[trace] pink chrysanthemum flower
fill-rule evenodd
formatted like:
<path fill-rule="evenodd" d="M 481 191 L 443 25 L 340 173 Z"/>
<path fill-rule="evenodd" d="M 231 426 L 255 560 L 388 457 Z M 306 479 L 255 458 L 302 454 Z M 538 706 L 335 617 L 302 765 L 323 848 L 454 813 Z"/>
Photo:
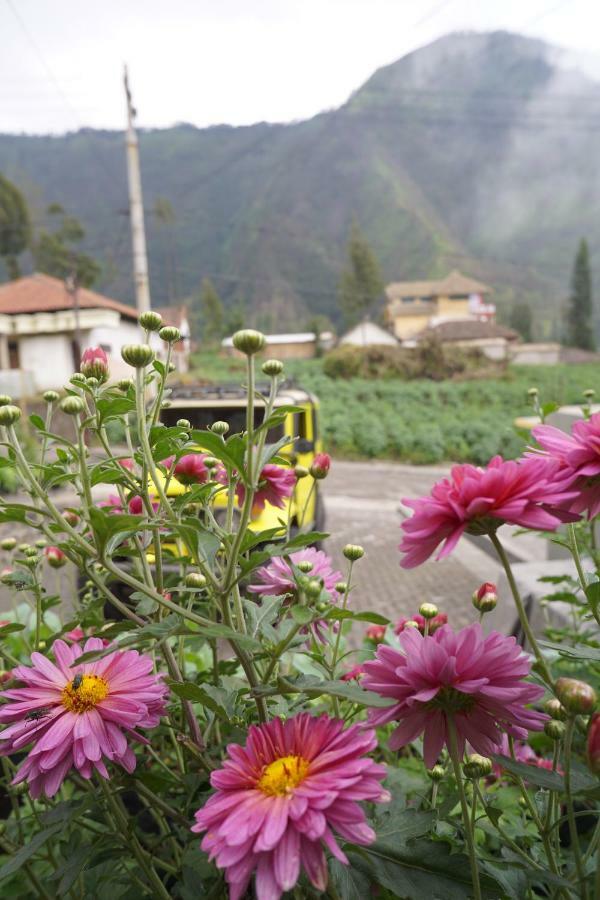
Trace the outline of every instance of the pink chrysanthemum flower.
<path fill-rule="evenodd" d="M 299 590 L 295 578 L 294 573 L 288 562 L 283 557 L 273 557 L 269 564 L 259 569 L 256 573 L 257 583 L 248 586 L 247 591 L 265 596 L 275 596 L 287 593 L 294 594 Z M 339 602 L 340 596 L 334 587 L 342 578 L 341 572 L 334 570 L 331 558 L 322 551 L 309 547 L 291 554 L 289 559 L 294 566 L 298 566 L 301 562 L 308 562 L 313 565 L 307 577 L 322 579 L 324 588 L 330 595 L 332 602 Z M 324 644 L 327 639 L 327 622 L 323 619 L 319 619 L 311 624 L 310 628 L 315 639 Z M 339 628 L 339 623 L 335 622 L 333 626 L 334 631 Z"/>
<path fill-rule="evenodd" d="M 600 413 L 596 413 L 587 420 L 577 421 L 572 427 L 570 435 L 553 426 L 547 425 L 536 426 L 533 430 L 532 434 L 546 454 L 559 462 L 563 475 L 570 476 L 577 493 L 569 507 L 578 514 L 587 511 L 590 520 L 600 512 Z"/>
<path fill-rule="evenodd" d="M 293 571 L 287 560 L 282 557 L 273 557 L 269 563 L 256 572 L 257 583 L 249 586 L 248 591 L 267 596 L 273 596 L 296 591 L 297 587 Z M 301 563 L 309 563 L 313 566 L 308 575 L 312 578 L 321 578 L 325 589 L 337 600 L 339 596 L 335 588 L 336 583 L 342 580 L 342 573 L 333 569 L 332 560 L 326 553 L 311 547 L 290 554 L 289 559 L 293 565 L 297 566 Z"/>
<path fill-rule="evenodd" d="M 95 769 L 105 778 L 109 777 L 104 760 L 119 763 L 129 774 L 135 769 L 136 758 L 128 743 L 127 736 L 139 742 L 149 743 L 136 729 L 155 727 L 164 711 L 167 688 L 153 671 L 153 659 L 148 655 L 141 655 L 135 650 L 115 651 L 99 660 L 70 666 L 84 652 L 102 649 L 104 644 L 100 638 L 89 638 L 83 648 L 57 640 L 53 644 L 56 665 L 38 652 L 31 653 L 32 667 L 20 666 L 14 668 L 13 675 L 26 686 L 3 691 L 1 696 L 11 701 L 0 708 L 0 723 L 12 723 L 0 733 L 0 755 L 9 755 L 33 745 L 12 784 L 27 780 L 32 797 L 54 796 L 73 765 L 82 777 L 89 779 Z"/>
<path fill-rule="evenodd" d="M 487 756 L 498 751 L 504 731 L 521 740 L 527 739 L 528 730 L 540 730 L 548 716 L 526 707 L 544 694 L 544 688 L 523 681 L 530 671 L 530 662 L 514 638 L 493 632 L 484 637 L 480 624 L 474 624 L 455 633 L 447 624 L 425 638 L 417 629 L 406 629 L 399 637 L 404 653 L 390 646 L 379 645 L 376 660 L 364 662 L 365 676 L 361 683 L 363 687 L 396 701 L 393 706 L 369 711 L 369 724 L 380 725 L 395 721 L 400 723 L 390 738 L 389 747 L 395 750 L 424 734 L 424 760 L 428 768 L 433 767 L 444 745 L 449 746 L 448 716 L 452 716 L 458 737 L 458 751 L 462 758 L 466 741 L 479 753 Z"/>
<path fill-rule="evenodd" d="M 336 842 L 334 831 L 344 840 L 363 845 L 371 843 L 376 835 L 366 822 L 364 812 L 357 801 L 387 802 L 389 795 L 380 784 L 386 773 L 386 769 L 364 755 L 377 747 L 374 731 L 360 731 L 356 725 L 344 730 L 342 721 L 324 715 L 318 718 L 302 712 L 283 723 L 280 719 L 250 728 L 246 746 L 228 745 L 228 758 L 221 769 L 212 773 L 210 782 L 217 791 L 196 814 L 195 832 L 207 831 L 201 845 L 218 867 L 226 871 L 230 900 L 239 900 L 246 893 L 252 874 L 256 871 L 256 895 L 259 900 L 277 900 L 296 884 L 302 867 L 317 890 L 325 891 L 327 883 L 327 868 L 324 847 L 345 865 L 349 861 Z"/>
<path fill-rule="evenodd" d="M 264 508 L 266 503 L 281 509 L 285 507 L 285 500 L 292 495 L 296 482 L 296 476 L 293 469 L 284 467 L 274 464 L 266 464 L 261 471 L 258 483 L 258 488 L 254 496 L 253 505 L 253 513 L 260 513 Z M 236 487 L 236 494 L 240 506 L 244 503 L 245 495 L 245 486 L 239 482 Z"/>
<path fill-rule="evenodd" d="M 346 682 L 355 680 L 356 681 L 360 681 L 364 674 L 364 670 L 362 664 L 356 664 L 348 669 L 345 673 L 341 675 L 341 680 Z"/>
<path fill-rule="evenodd" d="M 507 523 L 535 529 L 554 530 L 563 522 L 577 520 L 577 516 L 567 510 L 576 493 L 568 490 L 571 480 L 560 471 L 560 466 L 556 461 L 539 457 L 508 462 L 496 455 L 484 469 L 469 465 L 457 465 L 452 468 L 450 477 L 436 483 L 429 496 L 416 499 L 406 499 L 402 502 L 414 510 L 413 516 L 402 523 L 404 535 L 399 549 L 406 554 L 400 564 L 405 568 L 418 566 L 431 556 L 440 543 L 445 542 L 436 559 L 446 557 L 454 548 L 464 533 L 479 534 L 493 533 L 500 525 Z"/>

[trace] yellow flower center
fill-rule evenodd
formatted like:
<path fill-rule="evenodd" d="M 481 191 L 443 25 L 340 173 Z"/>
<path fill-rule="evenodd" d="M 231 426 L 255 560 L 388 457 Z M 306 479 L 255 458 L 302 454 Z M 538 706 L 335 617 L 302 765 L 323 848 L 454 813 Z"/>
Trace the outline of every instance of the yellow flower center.
<path fill-rule="evenodd" d="M 77 713 L 83 713 L 93 708 L 108 695 L 109 688 L 108 684 L 102 677 L 92 674 L 86 674 L 82 676 L 77 676 L 62 690 L 62 703 L 67 710 Z"/>
<path fill-rule="evenodd" d="M 258 783 L 258 787 L 265 793 L 272 796 L 282 796 L 289 793 L 302 782 L 309 772 L 309 762 L 300 756 L 287 756 L 278 759 L 266 766 Z"/>

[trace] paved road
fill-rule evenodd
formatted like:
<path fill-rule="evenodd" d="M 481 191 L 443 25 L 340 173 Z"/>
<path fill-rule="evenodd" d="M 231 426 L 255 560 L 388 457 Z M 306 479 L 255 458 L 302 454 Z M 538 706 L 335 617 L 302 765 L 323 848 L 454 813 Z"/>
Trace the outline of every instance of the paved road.
<path fill-rule="evenodd" d="M 327 529 L 332 535 L 326 548 L 333 556 L 338 568 L 346 570 L 341 548 L 347 543 L 358 543 L 364 546 L 367 555 L 355 566 L 355 588 L 351 602 L 356 608 L 377 610 L 392 620 L 414 614 L 423 601 L 433 601 L 448 614 L 451 622 L 458 626 L 472 621 L 473 613 L 470 598 L 474 589 L 484 580 L 496 580 L 499 567 L 495 561 L 466 540 L 462 541 L 451 557 L 439 563 L 429 562 L 416 569 L 403 571 L 399 566 L 400 556 L 397 548 L 400 538 L 401 498 L 428 492 L 433 482 L 444 475 L 448 469 L 434 467 L 415 467 L 385 462 L 334 462 L 328 478 L 322 483 L 326 500 Z M 73 591 L 73 568 L 69 566 L 60 572 L 60 594 L 67 602 Z M 14 526 L 1 526 L 0 536 L 14 534 L 21 540 L 27 540 L 26 533 Z M 0 585 L 0 610 L 10 609 L 10 593 Z M 52 572 L 49 589 L 55 591 L 55 580 Z M 0 558 L 0 568 L 7 562 Z"/>

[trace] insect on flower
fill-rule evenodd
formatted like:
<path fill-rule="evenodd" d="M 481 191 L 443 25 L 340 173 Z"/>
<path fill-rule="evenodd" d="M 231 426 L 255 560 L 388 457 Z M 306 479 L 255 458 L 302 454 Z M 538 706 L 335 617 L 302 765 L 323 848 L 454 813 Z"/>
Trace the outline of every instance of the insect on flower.
<path fill-rule="evenodd" d="M 50 707 L 44 707 L 39 709 L 28 712 L 25 719 L 32 720 L 36 720 L 44 718 L 48 716 L 50 712 Z"/>
<path fill-rule="evenodd" d="M 83 679 L 83 675 L 82 674 L 78 674 L 73 678 L 72 685 L 72 689 L 76 691 L 79 689 L 82 683 Z"/>

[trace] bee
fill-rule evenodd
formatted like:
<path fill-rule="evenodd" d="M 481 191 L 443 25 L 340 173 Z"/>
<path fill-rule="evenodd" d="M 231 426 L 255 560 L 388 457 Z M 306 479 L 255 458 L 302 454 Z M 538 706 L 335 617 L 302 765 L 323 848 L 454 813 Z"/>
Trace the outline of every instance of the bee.
<path fill-rule="evenodd" d="M 33 710 L 26 714 L 26 719 L 31 720 L 38 720 L 47 717 L 51 710 L 47 707 Z"/>
<path fill-rule="evenodd" d="M 77 691 L 80 687 L 82 683 L 83 679 L 83 675 L 81 674 L 77 674 L 73 679 L 72 684 L 71 686 L 74 691 Z"/>

